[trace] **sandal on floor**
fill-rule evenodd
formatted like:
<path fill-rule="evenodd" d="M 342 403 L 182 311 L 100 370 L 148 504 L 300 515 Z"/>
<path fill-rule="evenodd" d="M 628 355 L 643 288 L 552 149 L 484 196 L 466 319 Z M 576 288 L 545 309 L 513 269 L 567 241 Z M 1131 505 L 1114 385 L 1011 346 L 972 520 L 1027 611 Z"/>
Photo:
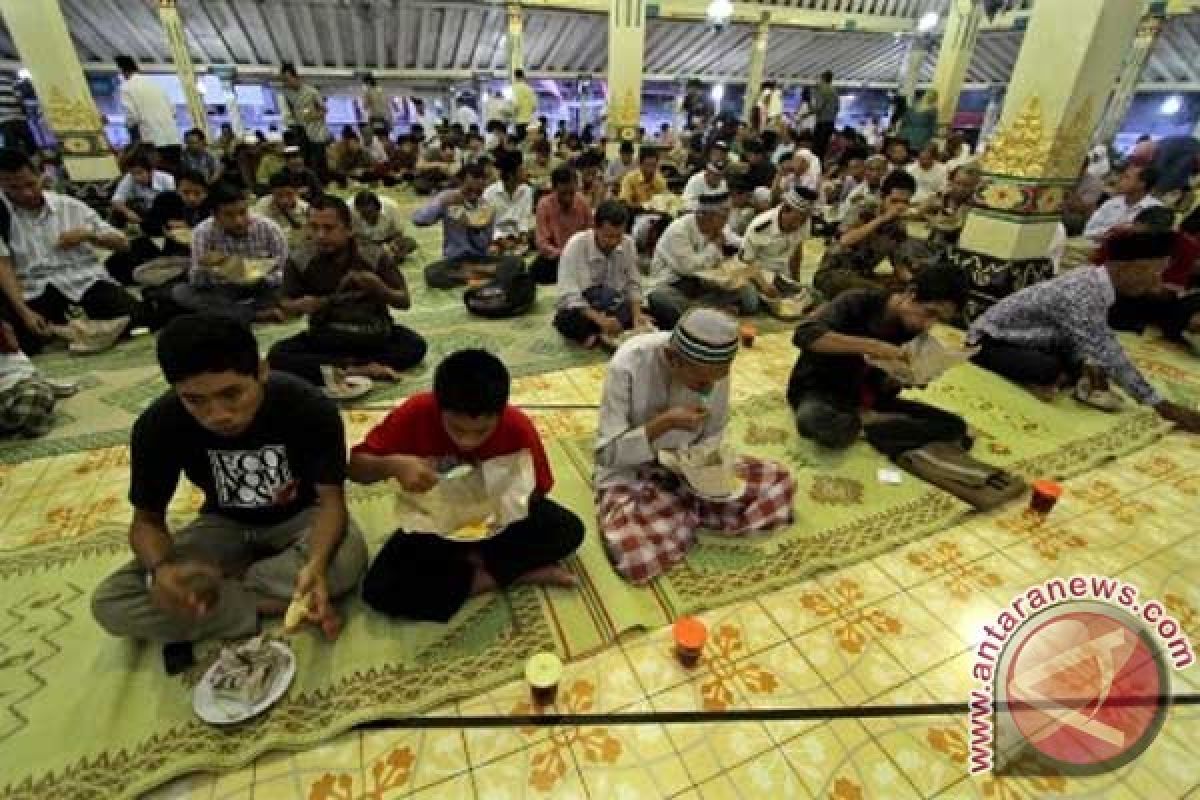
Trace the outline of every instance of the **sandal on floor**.
<path fill-rule="evenodd" d="M 997 467 L 976 460 L 955 443 L 937 442 L 903 453 L 895 459 L 901 468 L 968 503 L 977 510 L 991 510 L 1023 494 L 1026 486 L 1023 480 Z"/>

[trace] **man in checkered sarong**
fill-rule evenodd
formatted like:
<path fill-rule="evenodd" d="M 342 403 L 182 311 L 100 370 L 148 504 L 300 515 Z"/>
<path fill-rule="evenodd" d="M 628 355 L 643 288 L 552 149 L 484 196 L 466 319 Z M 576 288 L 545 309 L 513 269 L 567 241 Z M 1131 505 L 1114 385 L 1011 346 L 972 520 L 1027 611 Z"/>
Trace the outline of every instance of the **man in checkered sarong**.
<path fill-rule="evenodd" d="M 600 413 L 595 476 L 599 525 L 608 553 L 618 573 L 634 583 L 645 583 L 680 562 L 694 543 L 699 528 L 729 535 L 744 535 L 772 530 L 791 522 L 795 483 L 783 465 L 746 456 L 737 458 L 736 473 L 746 486 L 728 500 L 702 499 L 678 477 L 658 464 L 657 453 L 719 442 L 729 419 L 729 372 L 738 348 L 737 322 L 729 315 L 712 309 L 698 308 L 688 311 L 672 332 L 644 334 L 630 340 L 618 350 L 608 368 Z"/>
<path fill-rule="evenodd" d="M 42 380 L 26 355 L 19 349 L 15 332 L 7 322 L 0 320 L 0 435 L 13 435 L 29 437 L 42 436 L 50 430 L 53 423 L 56 395 L 54 387 Z"/>

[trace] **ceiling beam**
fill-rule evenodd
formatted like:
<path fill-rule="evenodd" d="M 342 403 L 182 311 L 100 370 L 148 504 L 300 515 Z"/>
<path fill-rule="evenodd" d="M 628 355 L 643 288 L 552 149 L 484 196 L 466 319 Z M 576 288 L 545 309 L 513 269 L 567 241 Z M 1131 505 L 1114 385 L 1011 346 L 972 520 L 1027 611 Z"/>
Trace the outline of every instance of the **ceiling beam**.
<path fill-rule="evenodd" d="M 339 17 L 340 10 L 332 7 L 324 7 L 324 20 L 327 25 L 327 30 L 331 40 L 333 61 L 336 66 L 343 67 L 347 65 L 341 36 L 342 28 Z M 348 10 L 353 18 L 355 9 L 352 8 Z"/>
<path fill-rule="evenodd" d="M 328 66 L 329 62 L 322 46 L 312 6 L 309 2 L 301 2 L 298 15 L 300 25 L 299 30 L 303 51 L 312 57 L 314 66 Z"/>
<path fill-rule="evenodd" d="M 250 7 L 254 4 L 229 3 L 224 0 L 210 0 L 214 10 L 219 10 L 226 21 L 230 23 L 230 33 L 234 42 L 240 46 L 244 52 L 248 53 L 247 63 L 278 63 L 279 59 L 275 57 L 273 52 L 267 54 L 265 45 L 260 53 L 260 47 L 255 43 L 264 38 L 270 43 L 269 37 L 250 31 L 249 24 L 249 13 L 244 19 L 237 6 L 244 8 Z"/>
<path fill-rule="evenodd" d="M 587 18 L 576 18 L 566 17 L 566 24 L 553 44 L 546 53 L 541 63 L 542 68 L 552 69 L 560 64 L 560 56 L 563 48 L 577 47 L 581 29 L 586 30 L 590 24 Z"/>
<path fill-rule="evenodd" d="M 132 41 L 157 60 L 170 60 L 169 48 L 161 22 L 156 12 L 150 12 L 142 3 L 124 3 L 120 8 L 110 0 L 88 0 L 88 12 L 94 16 L 98 14 L 105 16 L 125 33 L 127 41 Z M 140 23 L 132 17 L 140 11 L 143 18 Z"/>
<path fill-rule="evenodd" d="M 462 63 L 465 68 L 472 68 L 477 62 L 480 48 L 484 40 L 485 33 L 490 22 L 492 12 L 489 10 L 481 10 L 479 14 L 478 24 L 473 40 L 470 44 L 467 51 L 466 56 Z"/>
<path fill-rule="evenodd" d="M 260 0 L 256 0 L 259 7 L 259 12 L 263 15 L 268 28 L 275 32 L 277 42 L 281 41 L 284 46 L 282 54 L 286 54 L 286 59 L 298 67 L 303 66 L 303 59 L 296 42 L 296 38 L 289 21 L 288 16 L 281 4 Z"/>
<path fill-rule="evenodd" d="M 273 32 L 273 27 L 265 16 L 260 2 L 240 3 L 242 11 L 240 16 L 234 4 L 227 4 L 231 11 L 245 22 L 244 26 L 252 40 L 265 42 L 271 48 L 266 63 L 281 64 L 285 59 L 278 39 Z M 259 56 L 259 64 L 263 63 L 263 59 Z"/>
<path fill-rule="evenodd" d="M 250 61 L 253 57 L 253 52 L 250 59 L 241 57 L 231 48 L 223 30 L 231 32 L 241 29 L 236 25 L 220 25 L 214 18 L 213 13 L 216 9 L 211 9 L 205 3 L 196 3 L 187 7 L 187 14 L 183 13 L 183 9 L 178 9 L 186 39 L 196 45 L 193 49 L 200 54 L 203 60 L 217 61 L 222 60 L 237 62 Z M 197 29 L 207 28 L 203 36 L 193 36 L 191 31 L 193 27 Z M 214 41 L 219 44 L 220 49 L 205 47 L 205 42 Z M 198 8 L 198 15 L 192 12 Z"/>

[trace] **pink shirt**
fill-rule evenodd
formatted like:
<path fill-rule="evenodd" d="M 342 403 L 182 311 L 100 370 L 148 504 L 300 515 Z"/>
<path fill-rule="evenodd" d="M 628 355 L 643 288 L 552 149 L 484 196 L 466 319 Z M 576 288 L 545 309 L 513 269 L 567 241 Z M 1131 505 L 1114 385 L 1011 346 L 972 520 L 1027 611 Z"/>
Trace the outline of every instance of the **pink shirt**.
<path fill-rule="evenodd" d="M 563 210 L 556 194 L 551 192 L 541 198 L 537 204 L 536 215 L 536 242 L 539 253 L 548 258 L 558 259 L 566 243 L 575 233 L 592 228 L 592 210 L 583 195 L 577 192 L 572 208 L 568 211 Z"/>

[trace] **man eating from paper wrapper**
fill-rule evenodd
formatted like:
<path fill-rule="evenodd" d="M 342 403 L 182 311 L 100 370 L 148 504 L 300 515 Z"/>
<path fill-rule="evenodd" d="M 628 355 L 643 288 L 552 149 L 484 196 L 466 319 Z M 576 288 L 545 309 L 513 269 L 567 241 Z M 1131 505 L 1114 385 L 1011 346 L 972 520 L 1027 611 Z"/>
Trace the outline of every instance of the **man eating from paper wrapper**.
<path fill-rule="evenodd" d="M 686 313 L 672 332 L 638 334 L 620 347 L 610 363 L 604 386 L 595 453 L 595 482 L 600 533 L 617 572 L 633 583 L 645 583 L 683 560 L 701 528 L 733 536 L 773 530 L 791 521 L 795 483 L 784 465 L 747 456 L 729 456 L 721 446 L 729 419 L 730 370 L 738 348 L 738 327 L 735 318 L 714 309 L 698 308 Z"/>

